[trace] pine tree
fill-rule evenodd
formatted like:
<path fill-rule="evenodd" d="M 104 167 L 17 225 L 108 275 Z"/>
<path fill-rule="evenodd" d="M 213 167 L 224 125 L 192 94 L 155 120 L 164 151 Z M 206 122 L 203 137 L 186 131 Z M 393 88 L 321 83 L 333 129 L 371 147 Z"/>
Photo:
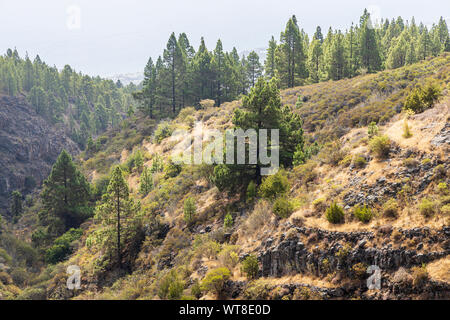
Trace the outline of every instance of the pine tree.
<path fill-rule="evenodd" d="M 180 75 L 180 71 L 183 66 L 183 60 L 182 53 L 174 33 L 172 33 L 170 37 L 163 55 L 165 65 L 170 75 L 170 92 L 172 108 L 172 114 L 175 115 L 176 113 L 176 98 L 177 94 L 178 82 Z"/>
<path fill-rule="evenodd" d="M 44 220 L 54 228 L 58 229 L 58 224 L 62 223 L 62 230 L 55 231 L 61 233 L 69 229 L 78 227 L 90 214 L 90 210 L 88 206 L 88 202 L 91 194 L 90 186 L 86 179 L 83 175 L 76 167 L 67 151 L 63 150 L 56 161 L 48 178 L 44 182 L 43 190 L 41 196 L 43 203 L 45 215 Z"/>
<path fill-rule="evenodd" d="M 22 194 L 17 190 L 16 190 L 12 192 L 11 197 L 11 201 L 10 208 L 13 219 L 16 221 L 22 212 L 23 211 L 22 202 Z"/>
<path fill-rule="evenodd" d="M 140 188 L 139 190 L 141 194 L 145 196 L 152 190 L 153 186 L 153 179 L 151 171 L 148 167 L 144 167 L 143 171 L 141 175 L 140 182 Z"/>
<path fill-rule="evenodd" d="M 250 82 L 252 87 L 254 86 L 257 79 L 262 76 L 262 71 L 263 73 L 262 67 L 259 61 L 259 57 L 255 51 L 251 51 L 248 56 L 247 59 L 247 71 L 249 82 Z"/>
<path fill-rule="evenodd" d="M 368 72 L 375 72 L 381 70 L 381 58 L 379 49 L 376 37 L 376 33 L 374 29 L 368 13 L 365 13 L 361 18 L 362 24 L 361 22 L 360 39 L 360 45 L 361 67 L 367 68 Z"/>
<path fill-rule="evenodd" d="M 129 236 L 140 217 L 140 203 L 135 203 L 129 192 L 129 187 L 123 176 L 122 170 L 118 166 L 113 169 L 108 187 L 106 193 L 103 195 L 101 204 L 96 209 L 95 218 L 101 222 L 103 226 L 104 240 L 108 247 L 113 247 L 116 251 L 117 263 L 120 269 L 122 269 L 122 249 L 125 241 Z"/>
<path fill-rule="evenodd" d="M 275 76 L 276 67 L 275 60 L 275 59 L 277 44 L 273 36 L 269 42 L 269 45 L 267 50 L 267 54 L 265 64 L 265 69 L 267 77 L 270 79 Z"/>
<path fill-rule="evenodd" d="M 220 106 L 222 101 L 222 87 L 223 83 L 222 83 L 225 71 L 225 56 L 220 38 L 217 42 L 216 47 L 214 51 L 212 63 L 213 69 L 215 76 L 216 98 L 216 102 L 217 106 Z"/>
<path fill-rule="evenodd" d="M 320 79 L 320 67 L 323 62 L 323 51 L 321 42 L 317 39 L 314 39 L 311 44 L 309 48 L 308 59 L 308 66 L 309 76 L 312 82 L 318 82 Z"/>

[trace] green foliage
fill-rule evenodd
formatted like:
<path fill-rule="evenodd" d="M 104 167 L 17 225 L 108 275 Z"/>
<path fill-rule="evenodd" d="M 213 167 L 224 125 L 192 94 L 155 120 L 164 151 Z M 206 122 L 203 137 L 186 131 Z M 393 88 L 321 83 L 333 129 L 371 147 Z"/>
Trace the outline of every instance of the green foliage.
<path fill-rule="evenodd" d="M 286 172 L 281 170 L 275 174 L 267 176 L 263 181 L 259 189 L 259 194 L 264 198 L 274 201 L 278 197 L 284 195 L 289 191 L 290 187 Z"/>
<path fill-rule="evenodd" d="M 434 202 L 428 199 L 425 198 L 420 202 L 419 206 L 419 210 L 422 215 L 427 218 L 433 216 L 436 210 Z"/>
<path fill-rule="evenodd" d="M 259 270 L 259 266 L 257 258 L 255 255 L 248 255 L 242 262 L 242 271 L 246 274 L 249 279 L 254 279 L 258 276 Z"/>
<path fill-rule="evenodd" d="M 201 284 L 202 291 L 212 292 L 218 295 L 222 292 L 225 283 L 231 276 L 229 269 L 224 267 L 221 267 L 210 270 L 202 281 Z"/>
<path fill-rule="evenodd" d="M 7 54 L 0 57 L 0 93 L 14 96 L 22 93 L 32 106 L 35 112 L 53 124 L 57 123 L 67 128 L 67 132 L 74 141 L 84 150 L 88 136 L 99 134 L 109 128 L 115 128 L 125 114 L 125 106 L 134 104 L 131 94 L 136 90 L 136 86 L 132 84 L 126 87 L 117 85 L 113 81 L 84 75 L 74 70 L 67 65 L 61 70 L 43 62 L 38 55 L 32 62 L 27 54 L 25 58 L 21 58 L 16 50 L 8 50 Z"/>
<path fill-rule="evenodd" d="M 371 139 L 379 134 L 379 129 L 376 123 L 372 121 L 369 125 L 368 128 L 368 135 L 369 139 Z"/>
<path fill-rule="evenodd" d="M 158 154 L 154 155 L 151 168 L 151 172 L 154 173 L 163 171 L 164 167 L 163 159 L 158 155 L 156 155 Z"/>
<path fill-rule="evenodd" d="M 410 93 L 406 99 L 404 103 L 404 108 L 413 112 L 417 114 L 423 112 L 425 109 L 432 108 L 436 101 L 438 101 L 441 95 L 442 90 L 439 85 L 435 82 L 430 81 L 423 87 L 419 85 L 414 88 Z"/>
<path fill-rule="evenodd" d="M 201 287 L 199 282 L 197 281 L 199 280 L 195 280 L 195 281 L 191 287 L 191 295 L 198 299 L 201 297 L 202 293 Z"/>
<path fill-rule="evenodd" d="M 377 136 L 373 138 L 369 141 L 369 148 L 371 152 L 373 152 L 378 159 L 385 159 L 389 154 L 391 146 L 391 141 L 388 136 L 384 135 L 382 136 Z"/>
<path fill-rule="evenodd" d="M 365 205 L 363 206 L 356 205 L 353 209 L 353 215 L 360 221 L 364 223 L 367 223 L 372 219 L 373 215 L 372 210 Z"/>
<path fill-rule="evenodd" d="M 80 229 L 75 229 L 73 228 L 61 236 L 56 239 L 55 240 L 50 248 L 46 250 L 45 258 L 47 262 L 51 264 L 55 264 L 64 260 L 71 254 L 73 250 L 71 246 L 73 242 L 81 238 L 83 231 Z"/>
<path fill-rule="evenodd" d="M 252 203 L 255 199 L 257 195 L 257 187 L 255 182 L 253 181 L 252 181 L 248 184 L 247 188 L 246 197 L 247 203 Z"/>
<path fill-rule="evenodd" d="M 143 168 L 144 162 L 144 156 L 141 150 L 139 149 L 137 149 L 127 160 L 126 165 L 128 169 L 131 172 L 135 167 L 139 173 L 140 172 L 141 172 Z"/>
<path fill-rule="evenodd" d="M 343 208 L 339 206 L 336 202 L 333 202 L 327 210 L 326 209 L 325 215 L 326 219 L 331 223 L 336 224 L 344 222 L 344 212 Z"/>
<path fill-rule="evenodd" d="M 403 138 L 407 139 L 413 136 L 412 135 L 410 128 L 406 119 L 404 120 L 403 131 Z"/>
<path fill-rule="evenodd" d="M 226 217 L 225 215 L 224 224 L 224 228 L 226 229 L 230 229 L 233 225 L 233 219 L 231 214 L 229 213 L 227 213 Z"/>
<path fill-rule="evenodd" d="M 273 204 L 273 212 L 278 216 L 281 218 L 287 218 L 292 214 L 294 210 L 294 206 L 290 200 L 286 197 L 282 196 L 276 199 Z"/>
<path fill-rule="evenodd" d="M 91 189 L 89 184 L 84 176 L 77 168 L 73 162 L 71 157 L 64 149 L 54 165 L 48 179 L 44 181 L 44 186 L 41 195 L 44 208 L 44 214 L 40 217 L 42 225 L 49 225 L 51 229 L 51 233 L 58 235 L 63 233 L 69 229 L 78 227 L 92 212 L 88 204 L 91 194 Z"/>
<path fill-rule="evenodd" d="M 173 161 L 174 160 L 170 159 L 169 160 L 164 168 L 165 176 L 169 178 L 173 178 L 177 176 L 181 173 L 182 167 L 182 165 Z"/>
<path fill-rule="evenodd" d="M 143 171 L 140 178 L 140 185 L 139 192 L 144 196 L 146 196 L 153 188 L 153 177 L 150 169 L 146 167 L 144 167 Z"/>
<path fill-rule="evenodd" d="M 123 176 L 120 166 L 116 166 L 112 172 L 110 181 L 106 193 L 103 195 L 101 203 L 95 208 L 95 217 L 97 221 L 101 222 L 101 227 L 97 233 L 103 235 L 96 241 L 101 247 L 116 251 L 117 257 L 116 261 L 121 269 L 122 265 L 122 249 L 127 241 L 131 241 L 139 228 L 140 224 L 140 203 L 134 201 L 129 192 L 129 187 Z"/>
<path fill-rule="evenodd" d="M 22 194 L 17 190 L 16 190 L 12 192 L 11 197 L 11 201 L 10 208 L 12 216 L 15 222 L 18 218 L 19 217 L 23 210 L 22 203 Z"/>
<path fill-rule="evenodd" d="M 187 223 L 193 222 L 192 221 L 196 213 L 197 208 L 196 205 L 195 199 L 191 197 L 189 197 L 185 199 L 184 204 L 184 218 Z"/>
<path fill-rule="evenodd" d="M 172 269 L 161 279 L 159 283 L 158 294 L 161 299 L 178 300 L 182 297 L 182 295 L 184 288 L 184 281 L 180 280 L 178 275 L 176 269 Z"/>
<path fill-rule="evenodd" d="M 165 121 L 161 122 L 160 122 L 155 132 L 154 136 L 155 140 L 157 143 L 161 143 L 164 138 L 170 137 L 173 131 L 173 129 L 169 123 Z"/>

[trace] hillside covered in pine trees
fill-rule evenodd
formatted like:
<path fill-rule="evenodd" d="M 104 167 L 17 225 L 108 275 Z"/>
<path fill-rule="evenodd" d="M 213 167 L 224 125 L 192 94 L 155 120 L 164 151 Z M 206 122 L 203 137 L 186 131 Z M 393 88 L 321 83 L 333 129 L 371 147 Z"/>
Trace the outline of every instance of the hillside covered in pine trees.
<path fill-rule="evenodd" d="M 450 96 L 450 37 L 443 17 L 430 28 L 399 18 L 373 25 L 367 11 L 345 31 L 329 29 L 325 36 L 319 26 L 312 38 L 302 30 L 295 16 L 289 19 L 279 39 L 271 38 L 264 63 L 254 51 L 240 58 L 236 48 L 226 53 L 219 39 L 214 50 L 208 50 L 203 39 L 197 51 L 191 46 L 186 34 L 171 34 L 165 50 L 155 62 L 151 57 L 145 67 L 145 80 L 138 87 L 84 75 L 67 66 L 60 70 L 10 50 L 0 60 L 0 299 L 271 299 L 296 300 L 347 299 L 450 299 L 450 201 L 449 196 Z M 263 164 L 179 163 L 173 151 L 183 138 L 211 142 L 204 130 L 261 129 L 279 129 L 279 170 L 271 175 L 263 175 Z M 66 286 L 69 266 L 77 266 L 81 271 L 81 288 L 72 291 Z M 381 288 L 375 289 L 366 286 L 368 266 L 380 269 Z M 254 147 L 250 138 L 243 141 L 245 151 Z M 178 155 L 191 149 L 183 144 Z"/>

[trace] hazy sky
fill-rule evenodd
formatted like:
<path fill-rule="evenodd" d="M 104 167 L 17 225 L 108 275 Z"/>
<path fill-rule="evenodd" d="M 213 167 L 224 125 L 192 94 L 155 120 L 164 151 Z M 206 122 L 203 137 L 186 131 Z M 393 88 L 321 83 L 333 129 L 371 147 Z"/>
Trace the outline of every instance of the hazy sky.
<path fill-rule="evenodd" d="M 400 15 L 406 19 L 415 16 L 417 22 L 422 21 L 427 25 L 437 21 L 441 15 L 448 19 L 450 15 L 450 0 L 368 0 L 312 0 L 307 1 L 291 0 L 149 0 L 0 0 L 0 51 L 2 55 L 9 47 L 18 49 L 22 57 L 26 50 L 32 58 L 38 53 L 46 62 L 59 68 L 69 64 L 79 71 L 93 75 L 108 75 L 141 71 L 149 56 L 156 57 L 161 53 L 171 32 L 186 32 L 192 44 L 197 48 L 200 37 L 204 36 L 209 49 L 213 48 L 217 39 L 221 38 L 225 48 L 229 50 L 235 45 L 239 51 L 265 47 L 271 35 L 278 39 L 280 33 L 289 17 L 294 13 L 297 17 L 300 27 L 310 34 L 314 32 L 316 26 L 320 25 L 325 33 L 329 26 L 345 29 L 353 22 L 357 22 L 364 8 L 368 7 L 383 18 L 392 18 Z"/>

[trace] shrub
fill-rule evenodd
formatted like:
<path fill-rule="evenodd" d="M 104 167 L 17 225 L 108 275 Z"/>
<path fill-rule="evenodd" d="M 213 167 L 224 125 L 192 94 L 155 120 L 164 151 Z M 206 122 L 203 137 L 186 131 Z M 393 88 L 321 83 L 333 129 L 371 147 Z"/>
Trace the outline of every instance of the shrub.
<path fill-rule="evenodd" d="M 418 165 L 418 161 L 416 159 L 412 158 L 408 158 L 403 160 L 403 165 L 409 168 L 416 167 Z"/>
<path fill-rule="evenodd" d="M 290 190 L 290 185 L 287 176 L 285 172 L 280 170 L 276 174 L 268 176 L 264 179 L 260 187 L 259 193 L 262 197 L 273 201 L 279 196 L 286 194 Z"/>
<path fill-rule="evenodd" d="M 424 198 L 419 205 L 419 210 L 422 215 L 427 218 L 431 217 L 435 212 L 435 206 L 433 202 L 431 200 Z"/>
<path fill-rule="evenodd" d="M 360 221 L 364 223 L 367 223 L 372 219 L 373 215 L 372 211 L 365 205 L 362 207 L 358 205 L 354 207 L 353 211 L 353 215 Z"/>
<path fill-rule="evenodd" d="M 368 135 L 369 139 L 373 138 L 373 137 L 378 135 L 379 131 L 378 127 L 376 123 L 377 122 L 371 122 L 368 127 Z"/>
<path fill-rule="evenodd" d="M 201 100 L 199 103 L 202 108 L 205 109 L 214 107 L 215 103 L 215 101 L 211 99 L 203 99 L 205 100 Z"/>
<path fill-rule="evenodd" d="M 224 219 L 224 228 L 226 229 L 230 229 L 233 225 L 233 219 L 231 214 L 229 213 L 227 213 Z"/>
<path fill-rule="evenodd" d="M 377 158 L 382 159 L 386 158 L 389 155 L 391 143 L 390 139 L 385 135 L 381 136 L 377 136 L 373 138 L 369 141 L 369 149 L 374 153 Z"/>
<path fill-rule="evenodd" d="M 424 87 L 420 86 L 416 86 L 410 93 L 407 97 L 404 103 L 404 108 L 411 111 L 415 113 L 422 113 L 425 109 L 432 108 L 434 104 L 438 101 L 441 95 L 441 89 L 439 85 L 435 82 L 429 81 Z"/>
<path fill-rule="evenodd" d="M 357 279 L 364 279 L 366 275 L 367 266 L 363 263 L 357 263 L 353 265 L 352 268 L 351 267 L 353 273 Z"/>
<path fill-rule="evenodd" d="M 168 178 L 172 178 L 176 177 L 181 173 L 182 169 L 182 165 L 178 163 L 176 163 L 171 159 L 170 158 L 164 169 L 165 173 L 165 176 Z"/>
<path fill-rule="evenodd" d="M 185 199 L 184 204 L 184 218 L 187 223 L 190 223 L 196 213 L 197 208 L 196 206 L 195 199 L 191 197 L 189 197 Z"/>
<path fill-rule="evenodd" d="M 358 168 L 363 168 L 366 164 L 367 163 L 366 159 L 362 156 L 356 156 L 353 161 L 355 166 Z"/>
<path fill-rule="evenodd" d="M 425 265 L 420 266 L 422 267 L 414 267 L 410 270 L 412 270 L 413 284 L 416 287 L 420 287 L 424 285 L 428 279 L 429 277 L 429 275 Z"/>
<path fill-rule="evenodd" d="M 162 157 L 156 154 L 153 159 L 151 168 L 151 172 L 154 173 L 163 171 L 164 166 L 163 162 Z"/>
<path fill-rule="evenodd" d="M 184 282 L 181 281 L 177 279 L 176 279 L 172 282 L 171 282 L 168 288 L 168 291 L 167 298 L 171 300 L 178 300 L 181 298 L 184 288 Z"/>
<path fill-rule="evenodd" d="M 442 195 L 447 195 L 448 193 L 448 189 L 447 184 L 448 183 L 442 182 L 440 183 L 439 183 L 437 187 L 438 191 L 438 193 Z"/>
<path fill-rule="evenodd" d="M 80 229 L 75 229 L 73 228 L 58 238 L 54 241 L 52 246 L 48 249 L 47 249 L 45 257 L 46 261 L 51 264 L 55 264 L 64 260 L 72 253 L 73 249 L 71 245 L 73 242 L 81 238 L 83 231 Z"/>
<path fill-rule="evenodd" d="M 291 215 L 294 210 L 294 207 L 291 201 L 287 198 L 283 196 L 282 197 L 278 197 L 275 201 L 273 205 L 273 212 L 278 216 L 281 218 L 287 218 Z"/>
<path fill-rule="evenodd" d="M 225 283 L 231 276 L 229 269 L 224 267 L 213 269 L 207 273 L 204 279 L 202 280 L 201 285 L 202 291 L 212 292 L 218 295 L 222 292 Z"/>
<path fill-rule="evenodd" d="M 10 275 L 7 273 L 3 271 L 0 271 L 0 284 L 8 285 L 13 283 L 13 281 Z"/>
<path fill-rule="evenodd" d="M 25 268 L 19 268 L 21 267 L 17 268 L 14 268 L 10 274 L 12 279 L 13 279 L 13 282 L 19 286 L 21 286 L 25 285 L 28 280 L 29 274 Z"/>
<path fill-rule="evenodd" d="M 175 269 L 172 269 L 160 280 L 159 285 L 158 291 L 158 295 L 161 299 L 165 299 L 168 297 L 171 285 L 175 282 L 179 281 L 178 278 L 177 274 Z M 172 288 L 172 295 L 176 295 L 178 287 L 178 285 L 173 285 Z"/>
<path fill-rule="evenodd" d="M 398 204 L 396 200 L 394 199 L 389 199 L 383 206 L 382 212 L 385 217 L 393 218 L 397 217 L 398 211 Z"/>
<path fill-rule="evenodd" d="M 191 287 L 191 295 L 198 299 L 201 297 L 202 293 L 200 285 L 198 281 L 199 280 L 195 280 Z"/>
<path fill-rule="evenodd" d="M 407 139 L 408 138 L 412 137 L 412 134 L 410 128 L 406 119 L 404 120 L 403 131 L 403 138 Z"/>
<path fill-rule="evenodd" d="M 445 167 L 441 164 L 434 168 L 434 178 L 437 179 L 442 179 L 446 177 L 447 173 Z"/>
<path fill-rule="evenodd" d="M 247 203 L 249 203 L 253 202 L 257 195 L 257 187 L 255 182 L 253 181 L 251 181 L 248 186 L 247 188 L 246 197 Z"/>
<path fill-rule="evenodd" d="M 259 270 L 259 266 L 258 261 L 255 255 L 248 255 L 242 262 L 242 271 L 246 274 L 249 279 L 255 279 L 258 275 Z"/>
<path fill-rule="evenodd" d="M 154 135 L 155 136 L 155 140 L 158 144 L 161 143 L 162 140 L 168 137 L 173 133 L 173 129 L 170 124 L 167 121 L 163 121 L 158 125 Z"/>
<path fill-rule="evenodd" d="M 336 202 L 335 202 L 331 204 L 329 208 L 327 208 L 325 215 L 326 219 L 331 223 L 335 224 L 342 223 L 344 220 L 344 212 L 343 208 L 339 206 Z"/>
<path fill-rule="evenodd" d="M 237 265 L 239 261 L 239 257 L 237 253 L 238 248 L 237 246 L 229 245 L 225 245 L 223 249 L 219 252 L 218 257 L 219 260 L 224 267 L 226 267 L 231 270 Z"/>

